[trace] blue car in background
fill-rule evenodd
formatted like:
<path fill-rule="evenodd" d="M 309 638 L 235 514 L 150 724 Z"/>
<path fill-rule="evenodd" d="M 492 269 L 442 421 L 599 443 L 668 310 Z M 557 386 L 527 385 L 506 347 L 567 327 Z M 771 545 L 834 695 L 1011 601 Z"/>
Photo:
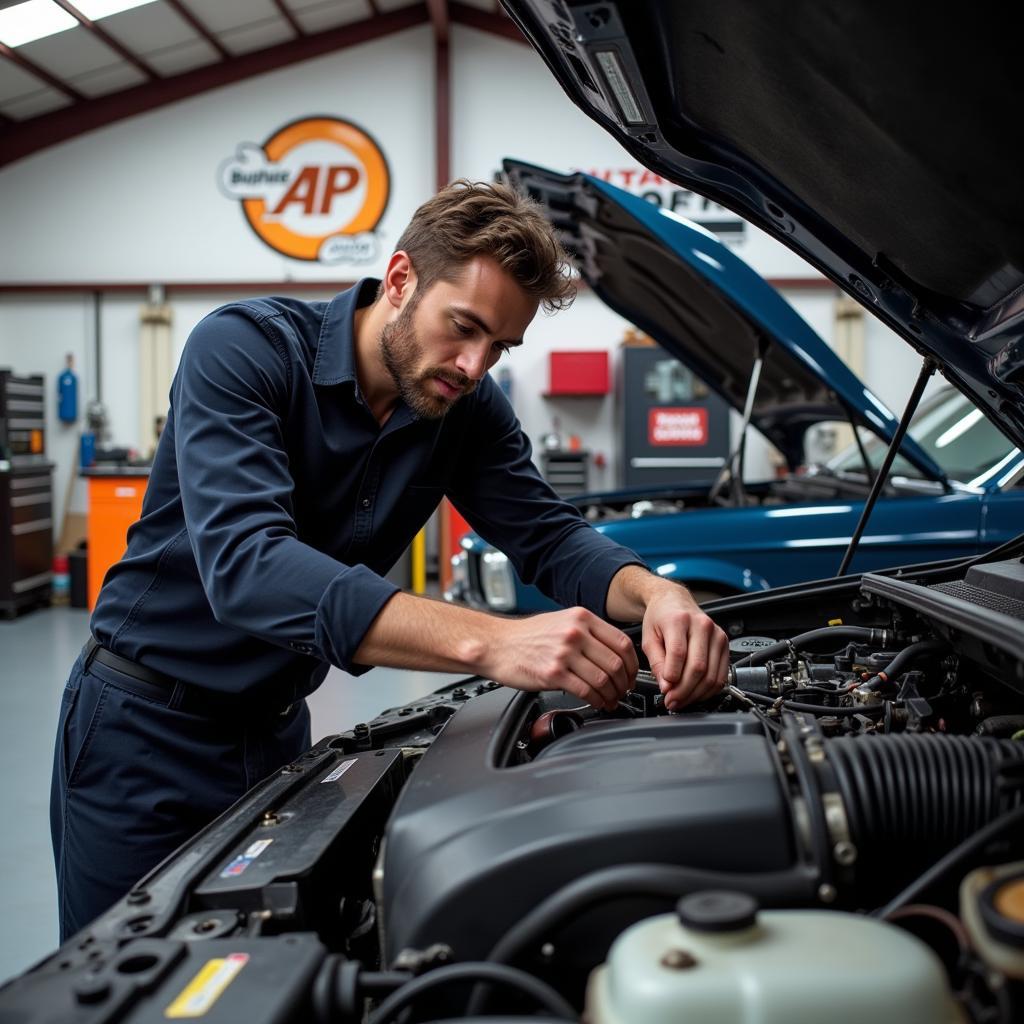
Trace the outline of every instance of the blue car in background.
<path fill-rule="evenodd" d="M 785 457 L 789 473 L 783 478 L 754 483 L 743 481 L 743 442 L 737 445 L 722 475 L 705 483 L 585 495 L 571 499 L 596 529 L 638 553 L 657 574 L 686 583 L 701 601 L 835 575 L 853 533 L 876 471 L 896 430 L 897 418 L 848 368 L 773 287 L 705 229 L 586 174 L 563 175 L 514 161 L 504 162 L 512 182 L 542 204 L 574 257 L 583 279 L 606 304 L 651 336 L 745 417 L 743 430 L 758 429 Z M 1024 457 L 986 416 L 958 392 L 947 387 L 920 407 L 849 569 L 855 572 L 976 554 L 1016 537 L 1024 517 Z M 472 533 L 452 561 L 454 581 L 446 597 L 497 612 L 550 610 L 556 605 L 521 579 L 506 555 Z M 857 429 L 857 442 L 824 465 L 804 466 L 805 434 L 817 424 L 845 420 Z"/>

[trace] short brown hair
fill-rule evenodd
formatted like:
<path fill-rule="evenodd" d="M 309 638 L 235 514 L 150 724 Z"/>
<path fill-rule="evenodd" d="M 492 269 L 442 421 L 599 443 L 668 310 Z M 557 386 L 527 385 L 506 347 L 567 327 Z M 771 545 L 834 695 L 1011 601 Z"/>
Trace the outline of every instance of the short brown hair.
<path fill-rule="evenodd" d="M 538 204 L 507 185 L 459 179 L 444 188 L 418 208 L 395 247 L 407 253 L 417 276 L 417 291 L 424 291 L 438 279 L 453 280 L 469 260 L 480 255 L 490 256 L 511 276 L 527 294 L 539 300 L 547 313 L 571 306 L 576 291 L 567 255 Z"/>

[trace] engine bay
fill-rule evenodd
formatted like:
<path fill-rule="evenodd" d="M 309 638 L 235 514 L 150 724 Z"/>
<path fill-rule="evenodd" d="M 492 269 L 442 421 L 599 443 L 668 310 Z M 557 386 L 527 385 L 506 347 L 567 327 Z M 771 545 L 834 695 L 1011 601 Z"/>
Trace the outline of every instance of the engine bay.
<path fill-rule="evenodd" d="M 1024 1018 L 1024 567 L 1019 549 L 984 560 L 852 577 L 715 602 L 707 609 L 731 638 L 729 684 L 716 700 L 669 714 L 648 670 L 613 713 L 582 706 L 562 693 L 517 693 L 486 679 L 470 678 L 327 739 L 262 783 L 56 953 L 0 990 L 0 1019 L 137 1021 L 167 1019 L 197 999 L 209 1020 L 293 1021 L 585 1020 L 610 1024 L 672 1021 L 682 1004 L 727 1020 L 959 1020 L 1003 1024 Z M 210 972 L 227 981 L 211 999 Z"/>
<path fill-rule="evenodd" d="M 796 503 L 835 500 L 865 500 L 871 485 L 862 472 L 831 472 L 825 466 L 811 466 L 806 473 L 791 473 L 775 480 L 744 483 L 741 493 L 732 488 L 713 489 L 693 487 L 673 489 L 663 488 L 641 496 L 631 492 L 618 495 L 602 495 L 573 501 L 591 524 L 666 515 L 673 515 L 686 510 L 719 507 L 783 506 Z M 885 494 L 890 497 L 930 494 L 941 490 L 941 485 L 912 477 L 894 476 L 887 481 Z"/>

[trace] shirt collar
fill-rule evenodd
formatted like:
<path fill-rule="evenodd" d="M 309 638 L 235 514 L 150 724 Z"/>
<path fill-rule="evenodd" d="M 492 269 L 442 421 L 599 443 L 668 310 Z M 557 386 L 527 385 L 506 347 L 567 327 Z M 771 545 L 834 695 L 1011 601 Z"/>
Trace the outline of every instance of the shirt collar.
<path fill-rule="evenodd" d="M 335 296 L 329 303 L 322 321 L 313 369 L 312 381 L 316 385 L 333 385 L 346 381 L 357 381 L 354 346 L 354 315 L 356 310 L 373 304 L 380 281 L 372 278 L 363 278 L 351 288 Z"/>

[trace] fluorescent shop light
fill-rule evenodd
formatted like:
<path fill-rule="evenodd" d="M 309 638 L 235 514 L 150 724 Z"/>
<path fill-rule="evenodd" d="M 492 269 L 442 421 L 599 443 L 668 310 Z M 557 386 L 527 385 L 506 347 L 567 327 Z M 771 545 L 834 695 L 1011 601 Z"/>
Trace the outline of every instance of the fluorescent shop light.
<path fill-rule="evenodd" d="M 79 23 L 76 19 L 51 0 L 27 0 L 25 2 L 0 10 L 0 41 L 10 47 L 16 47 L 75 27 Z"/>

